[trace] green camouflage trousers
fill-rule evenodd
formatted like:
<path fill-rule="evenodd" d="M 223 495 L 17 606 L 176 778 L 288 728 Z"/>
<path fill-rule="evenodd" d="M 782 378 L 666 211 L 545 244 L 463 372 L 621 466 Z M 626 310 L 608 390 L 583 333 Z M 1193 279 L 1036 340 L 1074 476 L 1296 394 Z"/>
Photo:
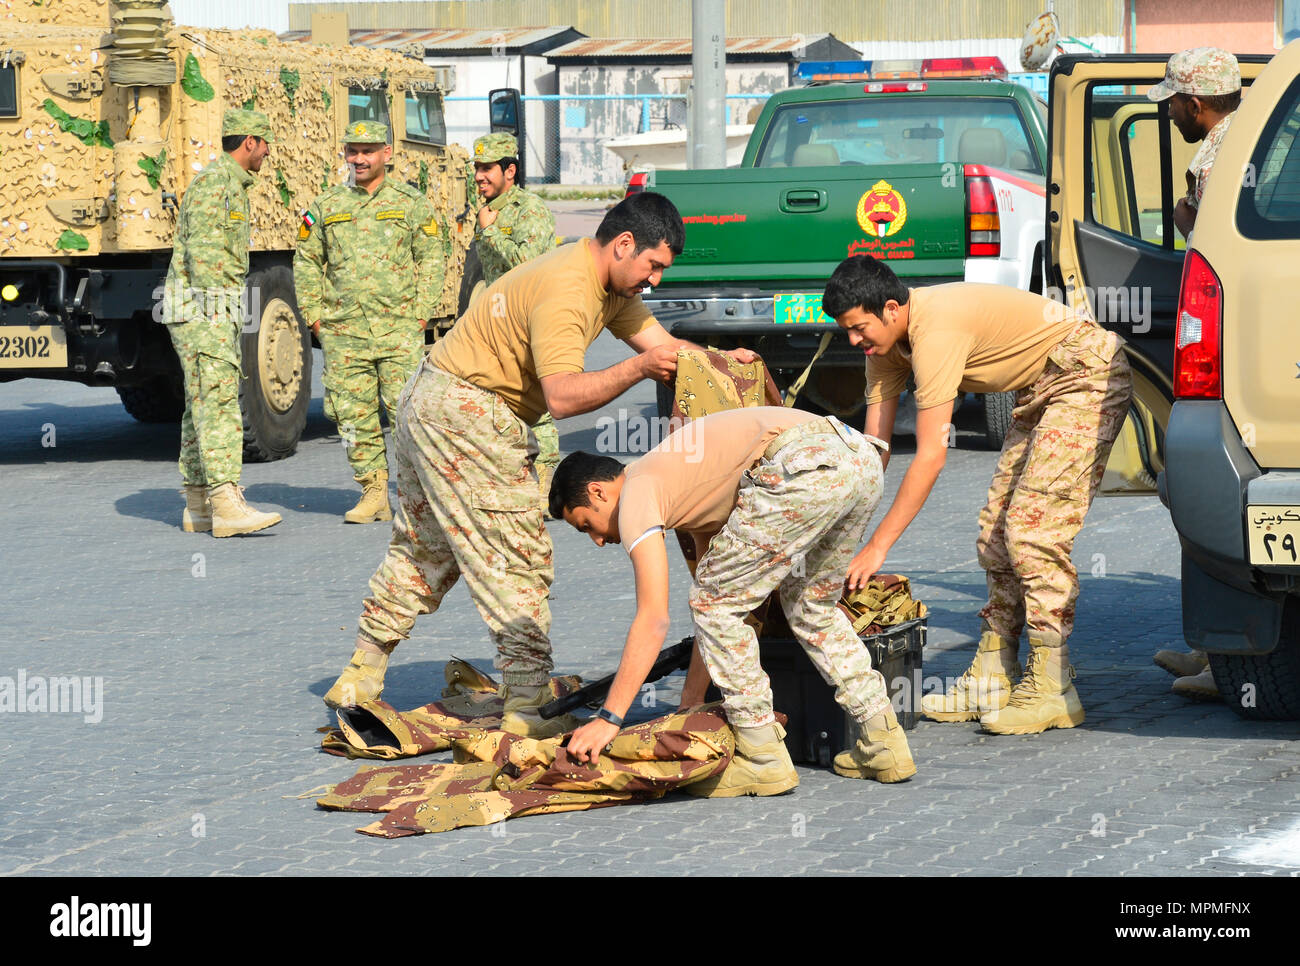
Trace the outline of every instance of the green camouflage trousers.
<path fill-rule="evenodd" d="M 858 548 L 882 493 L 883 475 L 879 453 L 866 437 L 847 427 L 817 419 L 786 431 L 775 439 L 762 460 L 742 476 L 737 505 L 699 562 L 690 598 L 698 644 L 712 680 L 721 691 L 728 720 L 734 727 L 761 727 L 774 721 L 770 681 L 760 666 L 757 637 L 743 619 L 777 589 L 792 632 L 828 684 L 836 687 L 835 700 L 856 720 L 865 721 L 890 705 L 886 685 L 847 617 L 838 607 L 848 566 Z"/>
<path fill-rule="evenodd" d="M 553 417 L 548 413 L 544 413 L 532 428 L 537 441 L 538 448 L 537 465 L 542 466 L 549 466 L 553 468 L 560 462 L 558 432 Z"/>
<path fill-rule="evenodd" d="M 1084 321 L 1048 355 L 1044 372 L 1032 386 L 1020 393 L 980 519 L 977 555 L 986 572 L 989 600 L 980 613 L 990 629 L 1007 640 L 1016 641 L 1025 627 L 1064 642 L 1073 629 L 1079 579 L 1071 560 L 1072 545 L 1100 485 L 1110 450 L 1127 414 L 1131 392 L 1131 372 L 1117 335 Z"/>
<path fill-rule="evenodd" d="M 243 426 L 239 401 L 240 365 L 239 327 L 231 320 L 228 327 L 217 320 L 199 318 L 191 321 L 166 326 L 180 362 L 184 382 L 185 408 L 181 423 L 181 440 L 178 466 L 183 482 L 188 485 L 214 485 L 239 481 L 242 468 Z"/>
<path fill-rule="evenodd" d="M 387 648 L 408 636 L 417 614 L 432 613 L 461 575 L 499 650 L 496 664 L 506 685 L 539 686 L 548 682 L 552 666 L 548 596 L 553 577 L 551 542 L 543 521 L 543 502 L 532 465 L 537 451 L 527 427 L 501 398 L 442 371 L 425 360 L 399 397 L 393 449 L 399 502 L 387 556 L 370 581 L 371 596 L 365 600 L 359 626 L 361 636 Z"/>
<path fill-rule="evenodd" d="M 416 333 L 404 338 L 379 341 L 329 333 L 323 326 L 319 336 L 325 358 L 324 387 L 325 391 L 324 408 L 326 414 L 336 425 L 344 441 L 348 459 L 356 478 L 388 468 L 379 410 L 381 401 L 392 425 L 398 398 L 404 385 L 420 364 L 424 350 L 422 333 Z"/>

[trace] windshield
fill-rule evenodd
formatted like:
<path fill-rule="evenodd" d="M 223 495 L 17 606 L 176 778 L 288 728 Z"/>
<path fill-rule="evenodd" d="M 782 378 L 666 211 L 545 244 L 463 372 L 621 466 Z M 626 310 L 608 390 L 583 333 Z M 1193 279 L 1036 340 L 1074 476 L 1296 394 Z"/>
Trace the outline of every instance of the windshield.
<path fill-rule="evenodd" d="M 1005 98 L 949 98 L 907 95 L 817 103 L 792 104 L 778 108 L 758 156 L 756 167 L 773 167 L 842 164 L 932 163 L 950 161 L 984 164 L 1032 173 L 1042 173 L 1016 104 Z"/>

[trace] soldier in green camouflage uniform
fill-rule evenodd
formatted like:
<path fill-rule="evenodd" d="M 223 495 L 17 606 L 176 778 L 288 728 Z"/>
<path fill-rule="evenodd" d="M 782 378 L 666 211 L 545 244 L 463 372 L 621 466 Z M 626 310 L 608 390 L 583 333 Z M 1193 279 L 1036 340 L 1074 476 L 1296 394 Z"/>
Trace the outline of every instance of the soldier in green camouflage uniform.
<path fill-rule="evenodd" d="M 493 133 L 476 139 L 473 146 L 474 177 L 483 203 L 477 213 L 475 239 L 485 286 L 490 286 L 512 268 L 555 247 L 556 237 L 554 216 L 539 197 L 517 185 L 519 174 L 518 147 L 514 136 L 504 133 Z M 535 464 L 542 492 L 546 491 L 550 477 L 559 461 L 559 439 L 553 417 L 545 412 L 533 427 L 539 450 Z"/>
<path fill-rule="evenodd" d="M 347 522 L 363 523 L 392 519 L 387 493 L 388 469 L 379 412 L 381 399 L 392 423 L 399 393 L 423 358 L 425 325 L 441 299 L 445 275 L 445 235 L 427 198 L 420 191 L 385 175 L 385 164 L 391 155 L 386 124 L 359 120 L 346 129 L 347 158 L 356 172 L 357 186 L 334 186 L 319 195 L 304 214 L 293 268 L 300 313 L 319 337 L 325 356 L 325 410 L 342 434 L 354 476 L 364 489 L 360 503 L 344 515 Z"/>
<path fill-rule="evenodd" d="M 268 153 L 272 138 L 268 118 L 258 111 L 228 110 L 223 117 L 223 154 L 197 174 L 183 195 L 164 292 L 164 320 L 181 365 L 186 403 L 182 421 L 179 465 L 186 504 L 181 525 L 186 532 L 211 532 L 220 537 L 263 529 L 281 521 L 279 515 L 255 512 L 245 504 L 238 486 L 242 467 L 243 427 L 239 402 L 240 358 L 244 287 L 249 265 L 250 210 L 247 189 Z"/>

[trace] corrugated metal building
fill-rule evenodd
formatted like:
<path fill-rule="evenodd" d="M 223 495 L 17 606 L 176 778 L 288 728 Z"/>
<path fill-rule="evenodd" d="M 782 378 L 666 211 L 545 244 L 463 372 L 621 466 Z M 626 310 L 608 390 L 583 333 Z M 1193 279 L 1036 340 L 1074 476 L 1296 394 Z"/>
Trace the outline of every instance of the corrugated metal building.
<path fill-rule="evenodd" d="M 559 167 L 547 174 L 551 180 L 581 184 L 617 184 L 625 179 L 622 161 L 603 145 L 612 136 L 686 126 L 686 101 L 679 99 L 657 99 L 645 105 L 634 96 L 684 94 L 691 75 L 691 43 L 689 39 L 583 38 L 554 49 L 545 58 L 558 68 L 558 94 L 572 98 L 560 101 L 558 141 L 562 146 Z M 729 37 L 726 42 L 726 84 L 732 123 L 745 123 L 751 109 L 762 104 L 770 93 L 790 86 L 797 63 L 804 60 L 842 60 L 856 57 L 854 49 L 828 34 L 785 37 Z M 738 99 L 745 94 L 754 94 L 754 99 Z M 651 103 L 652 116 L 644 117 Z"/>
<path fill-rule="evenodd" d="M 732 36 L 777 36 L 831 33 L 850 44 L 886 42 L 925 43 L 997 38 L 1020 40 L 1028 23 L 1046 8 L 1045 0 L 932 0 L 917 2 L 879 0 L 727 0 L 727 35 Z M 477 0 L 402 0 L 398 2 L 326 3 L 290 3 L 290 29 L 309 29 L 312 10 L 348 10 L 351 27 L 406 28 L 415 26 L 487 28 L 528 24 L 565 24 L 591 37 L 677 37 L 689 32 L 691 0 Z M 1126 26 L 1126 0 L 1056 0 L 1054 8 L 1066 33 L 1076 37 L 1124 37 Z"/>

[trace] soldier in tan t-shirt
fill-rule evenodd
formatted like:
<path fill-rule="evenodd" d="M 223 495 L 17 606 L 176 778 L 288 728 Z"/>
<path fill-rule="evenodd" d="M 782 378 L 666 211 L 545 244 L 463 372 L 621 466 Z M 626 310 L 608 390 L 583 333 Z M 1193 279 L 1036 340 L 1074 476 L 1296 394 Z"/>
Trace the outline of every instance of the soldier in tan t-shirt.
<path fill-rule="evenodd" d="M 657 284 L 684 244 L 684 228 L 676 208 L 662 195 L 646 192 L 624 200 L 606 215 L 595 235 L 525 263 L 490 286 L 443 340 L 435 345 L 401 394 L 393 433 L 399 505 L 386 558 L 369 583 L 352 662 L 324 698 L 331 707 L 348 706 L 379 698 L 389 653 L 410 631 L 418 614 L 433 612 L 461 575 L 493 638 L 506 689 L 504 729 L 541 738 L 562 731 L 573 719 L 541 720 L 536 707 L 550 698 L 549 587 L 552 581 L 552 550 L 534 469 L 536 442 L 527 429 L 544 411 L 561 418 L 595 410 L 646 377 L 666 381 L 675 371 L 677 350 L 690 345 L 670 337 L 638 297 L 642 287 Z M 601 372 L 585 372 L 585 351 L 603 328 L 630 345 L 638 354 Z M 749 362 L 753 354 L 737 350 L 739 360 Z"/>
<path fill-rule="evenodd" d="M 916 452 L 891 507 L 848 570 L 849 588 L 857 588 L 882 568 L 887 553 L 924 504 L 942 468 L 953 437 L 952 414 L 958 393 L 1018 391 L 1016 405 L 981 518 L 977 554 L 986 574 L 989 598 L 981 612 L 982 633 L 974 663 L 946 694 L 924 696 L 921 710 L 938 721 L 979 720 L 987 732 L 1021 734 L 1080 724 L 1085 716 L 1073 684 L 1066 643 L 1073 626 L 1078 580 L 1070 558 L 1073 543 L 1101 481 L 1109 451 L 1128 411 L 1131 375 L 1117 335 L 1039 295 L 994 285 L 957 283 L 908 290 L 885 263 L 862 255 L 841 262 L 825 288 L 823 307 L 867 355 L 867 432 L 889 442 L 907 376 L 916 379 Z M 1023 678 L 1017 684 L 1019 636 L 1026 628 L 1031 650 Z"/>
<path fill-rule="evenodd" d="M 743 619 L 777 590 L 792 631 L 836 693 L 836 699 L 859 725 L 859 741 L 835 759 L 835 770 L 845 776 L 889 782 L 904 781 L 916 772 L 905 735 L 894 716 L 883 679 L 838 604 L 848 563 L 881 496 L 883 470 L 877 449 L 864 436 L 832 419 L 781 407 L 754 407 L 721 412 L 694 420 L 628 467 L 609 457 L 576 452 L 557 467 L 550 494 L 551 513 L 590 535 L 596 544 L 623 543 L 634 566 L 637 607 L 617 674 L 597 719 L 577 730 L 567 743 L 571 757 L 594 760 L 615 734 L 663 644 L 668 627 L 668 560 L 664 531 L 671 528 L 694 538 L 698 562 L 690 598 L 698 644 L 682 695 L 683 708 L 701 703 L 710 677 L 722 693 L 725 712 L 736 734 L 736 756 L 723 774 L 686 788 L 687 793 L 715 797 L 780 794 L 799 783 L 774 715 L 769 681 L 760 667 L 756 634 Z"/>

